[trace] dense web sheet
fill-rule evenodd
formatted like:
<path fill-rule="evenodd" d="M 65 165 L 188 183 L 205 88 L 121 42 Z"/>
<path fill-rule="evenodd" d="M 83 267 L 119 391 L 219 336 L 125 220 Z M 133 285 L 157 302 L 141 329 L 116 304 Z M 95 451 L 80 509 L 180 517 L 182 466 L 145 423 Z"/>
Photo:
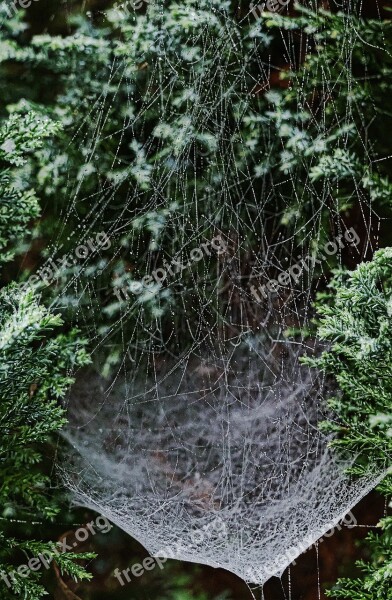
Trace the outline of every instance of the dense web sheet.
<path fill-rule="evenodd" d="M 323 401 L 330 390 L 320 375 L 299 364 L 299 359 L 315 342 L 284 336 L 288 328 L 307 324 L 314 288 L 310 281 L 327 270 L 331 259 L 338 265 L 343 251 L 358 262 L 358 234 L 336 219 L 335 238 L 330 236 L 323 221 L 326 206 L 334 219 L 340 208 L 332 203 L 336 184 L 332 177 L 320 188 L 317 177 L 323 147 L 341 153 L 343 169 L 345 153 L 355 132 L 342 121 L 337 139 L 332 139 L 321 114 L 302 127 L 306 107 L 305 81 L 295 81 L 298 118 L 290 118 L 278 90 L 269 89 L 275 73 L 287 68 L 271 62 L 270 36 L 252 14 L 233 21 L 227 4 L 205 0 L 174 9 L 192 43 L 187 45 L 172 28 L 167 7 L 151 3 L 130 28 L 131 38 L 116 45 L 107 86 L 100 94 L 74 138 L 91 144 L 79 181 L 88 176 L 97 146 L 107 143 L 114 147 L 112 176 L 104 181 L 98 197 L 80 197 L 80 183 L 70 190 L 70 201 L 63 223 L 75 217 L 79 203 L 90 202 L 96 225 L 111 240 L 102 256 L 90 255 L 64 273 L 64 292 L 53 302 L 75 310 L 75 322 L 90 329 L 97 361 L 101 366 L 108 349 L 115 348 L 114 373 L 109 381 L 87 374 L 75 386 L 70 397 L 70 423 L 66 437 L 75 450 L 72 466 L 68 464 L 64 474 L 78 504 L 97 509 L 137 539 L 152 553 L 223 567 L 256 584 L 282 572 L 288 564 L 338 522 L 381 477 L 377 472 L 355 481 L 344 474 L 345 464 L 327 448 L 328 439 L 317 427 L 325 417 Z M 297 176 L 301 168 L 301 141 L 308 142 L 307 126 L 320 129 L 314 140 L 314 167 L 299 188 Z M 129 88 L 117 131 L 106 132 L 114 90 L 124 94 L 124 81 Z M 287 33 L 281 35 L 282 63 L 297 67 L 296 46 L 309 44 Z M 101 305 L 100 280 L 89 276 L 92 260 L 99 264 L 110 291 Z M 351 81 L 345 72 L 340 83 L 323 74 L 326 97 L 334 85 L 346 94 Z M 75 244 L 86 244 L 91 232 L 81 219 L 73 238 Z M 128 164 L 116 159 L 125 138 L 131 140 Z M 288 129 L 298 127 L 296 147 L 284 146 Z M 367 231 L 370 209 L 363 204 L 361 228 Z M 275 182 L 269 167 L 279 159 L 280 174 Z M 267 282 L 289 272 L 276 288 Z M 350 35 L 341 51 L 350 57 Z M 78 303 L 78 297 L 88 294 L 89 304 Z M 154 127 L 147 115 L 154 109 Z M 108 219 L 108 209 L 118 212 Z M 149 72 L 141 83 L 142 70 Z"/>
<path fill-rule="evenodd" d="M 337 524 L 355 503 L 375 485 L 374 473 L 354 483 L 342 473 L 347 464 L 338 461 L 327 449 L 327 438 L 321 435 L 317 427 L 320 418 L 319 397 L 324 391 L 322 382 L 313 380 L 309 371 L 298 369 L 297 355 L 290 350 L 283 351 L 264 342 L 257 347 L 241 344 L 229 359 L 215 357 L 201 365 L 185 361 L 149 383 L 148 390 L 141 391 L 125 382 L 117 383 L 116 390 L 108 394 L 99 380 L 79 383 L 74 391 L 74 405 L 70 407 L 71 423 L 79 425 L 70 429 L 67 436 L 80 454 L 73 477 L 68 469 L 68 483 L 78 503 L 100 511 L 143 544 L 152 555 L 181 559 L 226 568 L 249 582 L 262 584 L 273 575 L 279 575 L 301 553 Z"/>

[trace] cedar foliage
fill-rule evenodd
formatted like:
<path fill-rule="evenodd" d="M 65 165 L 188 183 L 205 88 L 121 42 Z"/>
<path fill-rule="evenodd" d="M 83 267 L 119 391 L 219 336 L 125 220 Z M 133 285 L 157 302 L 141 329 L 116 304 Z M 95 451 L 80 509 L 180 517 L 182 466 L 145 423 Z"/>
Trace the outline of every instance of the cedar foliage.
<path fill-rule="evenodd" d="M 341 452 L 357 456 L 356 466 L 352 470 L 354 475 L 365 474 L 368 469 L 376 469 L 380 472 L 391 470 L 392 456 L 392 248 L 386 248 L 375 253 L 373 260 L 359 265 L 355 271 L 338 273 L 330 284 L 330 293 L 319 297 L 319 316 L 318 335 L 320 339 L 328 342 L 331 346 L 316 359 L 306 358 L 306 363 L 323 371 L 333 378 L 337 385 L 337 394 L 329 400 L 329 407 L 336 418 L 324 423 L 324 430 L 333 432 L 338 436 L 330 443 Z M 387 517 L 380 522 L 381 532 L 370 534 L 367 539 L 371 555 L 370 562 L 359 561 L 357 564 L 363 572 L 363 577 L 355 579 L 341 579 L 329 594 L 333 597 L 355 600 L 389 600 L 392 596 L 392 517 Z M 379 487 L 388 497 L 392 497 L 392 479 L 389 475 Z"/>
<path fill-rule="evenodd" d="M 73 380 L 72 374 L 76 368 L 88 364 L 90 360 L 78 331 L 56 333 L 64 325 L 61 317 L 48 311 L 30 289 L 12 282 L 0 290 L 0 503 L 2 510 L 0 524 L 0 575 L 1 597 L 5 599 L 18 597 L 37 600 L 47 593 L 39 581 L 43 572 L 32 572 L 26 577 L 16 571 L 18 564 L 51 549 L 49 543 L 8 537 L 3 530 L 10 519 L 27 523 L 41 518 L 50 521 L 60 511 L 50 490 L 51 482 L 42 469 L 44 445 L 65 425 L 65 410 L 61 402 Z M 14 257 L 20 244 L 27 239 L 29 226 L 39 215 L 38 199 L 27 178 L 17 171 L 27 165 L 33 153 L 41 149 L 59 128 L 51 119 L 29 111 L 26 115 L 12 115 L 0 125 L 0 262 L 2 266 Z M 57 560 L 60 568 L 77 578 L 88 578 L 89 574 L 75 562 L 75 558 L 86 558 L 92 555 L 61 554 Z"/>

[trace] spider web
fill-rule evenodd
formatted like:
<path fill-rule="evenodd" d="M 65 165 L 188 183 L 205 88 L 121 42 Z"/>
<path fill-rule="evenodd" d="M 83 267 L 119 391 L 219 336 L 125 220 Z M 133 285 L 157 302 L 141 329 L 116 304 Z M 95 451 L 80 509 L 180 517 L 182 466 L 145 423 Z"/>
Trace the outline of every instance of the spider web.
<path fill-rule="evenodd" d="M 71 311 L 76 323 L 89 331 L 101 375 L 82 375 L 70 394 L 68 440 L 75 450 L 64 475 L 77 503 L 99 511 L 142 543 L 151 553 L 226 568 L 250 583 L 262 584 L 273 575 L 280 575 L 293 559 L 335 525 L 382 477 L 377 471 L 355 481 L 344 471 L 354 460 L 341 460 L 328 447 L 329 438 L 318 427 L 326 417 L 324 400 L 333 389 L 321 375 L 300 364 L 299 357 L 318 348 L 315 340 L 287 334 L 288 329 L 308 325 L 315 291 L 332 265 L 341 263 L 343 251 L 358 263 L 362 256 L 340 217 L 335 195 L 336 183 L 332 176 L 320 187 L 311 172 L 300 176 L 310 159 L 296 160 L 311 128 L 316 129 L 314 168 L 318 164 L 317 147 L 344 153 L 351 145 L 349 102 L 346 115 L 335 112 L 340 135 L 334 140 L 323 111 L 314 115 L 306 94 L 307 74 L 299 70 L 288 84 L 296 98 L 297 115 L 290 117 L 278 89 L 270 86 L 277 74 L 300 65 L 298 48 L 310 52 L 312 43 L 305 35 L 283 30 L 274 42 L 280 49 L 280 59 L 264 20 L 242 10 L 234 19 L 229 3 L 212 0 L 191 0 L 183 5 L 149 3 L 145 10 L 124 16 L 113 10 L 105 16 L 122 27 L 122 40 L 115 44 L 107 85 L 97 96 L 72 141 L 90 147 L 77 184 L 70 184 L 69 201 L 52 255 L 56 256 L 67 223 L 80 220 L 70 242 L 85 245 L 93 231 L 105 231 L 111 246 L 65 271 L 63 289 L 53 303 Z M 97 148 L 107 143 L 113 166 L 97 194 L 81 196 L 81 184 L 89 174 Z M 322 105 L 329 94 L 348 94 L 353 83 L 348 68 L 337 82 L 325 71 Z M 318 249 L 333 237 L 324 219 L 326 207 L 341 241 L 331 259 Z M 296 264 L 302 265 L 301 272 L 273 291 L 261 287 Z M 363 232 L 371 228 L 371 208 L 357 187 Z M 288 128 L 297 128 L 296 144 L 290 148 L 285 143 Z M 163 281 L 141 282 L 159 269 L 167 274 Z M 353 42 L 349 30 L 342 51 L 349 61 Z M 124 99 L 120 116 L 112 111 L 117 92 Z M 78 211 L 82 202 L 92 207 L 85 216 Z M 107 133 L 108 120 L 115 119 L 119 126 Z M 174 16 L 184 29 L 181 35 L 173 24 Z M 124 142 L 129 144 L 129 160 L 124 160 Z M 372 244 L 369 235 L 360 250 Z M 371 162 L 365 143 L 363 156 Z M 308 122 L 300 115 L 308 110 Z"/>

